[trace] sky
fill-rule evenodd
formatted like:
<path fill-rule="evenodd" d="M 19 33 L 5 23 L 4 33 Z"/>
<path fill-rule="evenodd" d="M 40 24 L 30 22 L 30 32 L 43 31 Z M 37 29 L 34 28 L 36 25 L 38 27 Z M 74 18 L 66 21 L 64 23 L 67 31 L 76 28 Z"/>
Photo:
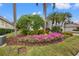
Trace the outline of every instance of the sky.
<path fill-rule="evenodd" d="M 79 23 L 79 4 L 77 3 L 56 3 L 56 7 L 54 11 L 52 8 L 53 5 L 51 4 L 47 4 L 47 15 L 50 15 L 48 14 L 55 12 L 53 11 L 62 12 L 68 12 L 72 14 L 72 16 L 71 20 L 75 22 Z M 32 15 L 37 14 L 38 14 L 42 16 L 43 18 L 43 7 L 42 3 L 39 3 L 39 5 L 37 7 L 35 3 L 17 3 L 17 7 L 16 5 L 17 9 L 16 8 L 17 13 L 17 20 L 23 15 L 34 14 Z M 2 16 L 8 20 L 8 21 L 13 22 L 13 8 L 11 7 L 13 7 L 12 3 L 3 3 L 5 4 L 0 3 L 0 16 Z"/>

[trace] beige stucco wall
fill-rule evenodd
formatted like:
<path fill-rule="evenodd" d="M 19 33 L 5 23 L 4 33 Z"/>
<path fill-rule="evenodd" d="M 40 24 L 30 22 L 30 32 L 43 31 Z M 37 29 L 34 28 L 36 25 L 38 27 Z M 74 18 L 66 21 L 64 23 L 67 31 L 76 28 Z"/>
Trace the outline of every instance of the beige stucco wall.
<path fill-rule="evenodd" d="M 66 24 L 65 27 L 65 32 L 73 32 L 73 30 L 77 28 L 78 25 L 72 24 Z"/>
<path fill-rule="evenodd" d="M 0 19 L 0 28 L 12 29 L 13 29 L 13 25 L 12 25 L 5 21 Z"/>

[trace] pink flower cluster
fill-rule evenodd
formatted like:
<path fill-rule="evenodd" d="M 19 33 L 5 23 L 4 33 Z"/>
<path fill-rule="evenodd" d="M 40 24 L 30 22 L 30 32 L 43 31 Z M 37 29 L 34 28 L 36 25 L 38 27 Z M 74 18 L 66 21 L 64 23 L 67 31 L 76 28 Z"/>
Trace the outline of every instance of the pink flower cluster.
<path fill-rule="evenodd" d="M 45 35 L 42 34 L 38 35 L 34 35 L 31 37 L 38 40 L 42 40 L 51 39 L 60 38 L 64 37 L 64 35 L 60 33 L 55 33 L 57 32 Z"/>
<path fill-rule="evenodd" d="M 27 41 L 31 40 L 29 41 L 33 41 L 33 40 L 37 42 L 38 42 L 42 41 L 40 42 L 46 41 L 50 41 L 55 39 L 58 38 L 58 39 L 64 37 L 64 35 L 63 34 L 54 32 L 55 33 L 46 34 L 34 35 L 29 35 L 21 37 L 19 38 L 26 40 Z"/>

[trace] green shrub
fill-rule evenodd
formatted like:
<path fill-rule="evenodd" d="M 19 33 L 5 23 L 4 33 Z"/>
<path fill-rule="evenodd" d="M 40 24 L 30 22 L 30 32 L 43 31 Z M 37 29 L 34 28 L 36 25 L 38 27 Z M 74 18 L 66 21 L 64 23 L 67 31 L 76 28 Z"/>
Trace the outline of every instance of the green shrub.
<path fill-rule="evenodd" d="M 45 34 L 44 30 L 38 30 L 38 34 Z"/>
<path fill-rule="evenodd" d="M 38 32 L 37 31 L 33 31 L 25 29 L 21 29 L 21 34 L 30 35 L 38 34 Z"/>
<path fill-rule="evenodd" d="M 49 31 L 46 30 L 44 33 L 44 30 L 33 30 L 33 31 L 25 29 L 21 29 L 21 34 L 32 35 L 36 34 L 40 35 L 38 34 L 43 34 L 47 33 L 48 35 Z"/>
<path fill-rule="evenodd" d="M 62 32 L 62 31 L 61 27 L 57 26 L 53 26 L 51 30 L 53 32 Z"/>
<path fill-rule="evenodd" d="M 32 30 L 34 31 L 29 31 L 29 35 L 39 34 L 37 35 L 41 34 L 44 34 L 45 33 L 44 30 Z"/>
<path fill-rule="evenodd" d="M 43 18 L 38 15 L 24 15 L 22 16 L 21 16 L 19 20 L 17 22 L 17 28 L 20 29 L 21 29 L 21 33 L 24 34 L 31 34 L 29 35 L 36 34 L 41 34 L 43 31 L 42 32 L 39 30 L 41 26 L 42 28 L 44 24 Z M 31 27 L 34 31 L 29 30 L 30 28 Z"/>
<path fill-rule="evenodd" d="M 46 30 L 44 33 L 44 30 L 33 30 L 35 31 L 30 31 L 29 33 L 30 35 L 39 34 L 37 35 L 42 34 L 48 33 L 47 34 L 50 32 Z"/>
<path fill-rule="evenodd" d="M 64 32 L 61 34 L 64 34 L 64 39 L 68 38 L 74 35 L 72 34 L 74 33 L 68 32 Z"/>
<path fill-rule="evenodd" d="M 28 31 L 30 32 L 27 34 L 32 35 L 39 33 L 36 31 Z"/>
<path fill-rule="evenodd" d="M 0 29 L 0 35 L 2 35 L 13 32 L 15 30 L 11 29 Z"/>
<path fill-rule="evenodd" d="M 44 22 L 43 18 L 38 15 L 33 15 L 32 18 L 32 26 L 33 30 L 39 30 L 41 26 L 42 28 L 44 24 Z"/>
<path fill-rule="evenodd" d="M 22 30 L 21 28 L 21 34 L 25 34 L 25 35 L 29 34 L 30 31 L 27 29 L 23 28 Z"/>
<path fill-rule="evenodd" d="M 66 35 L 73 36 L 73 33 L 69 32 L 65 32 L 62 34 Z"/>
<path fill-rule="evenodd" d="M 45 33 L 49 34 L 50 31 L 52 31 L 48 28 L 46 28 L 46 32 Z"/>
<path fill-rule="evenodd" d="M 30 26 L 33 30 L 37 30 L 41 28 L 39 27 L 43 27 L 44 23 L 43 18 L 41 16 L 37 15 L 24 15 L 22 16 L 21 16 L 19 20 L 17 22 L 17 28 L 20 29 L 25 28 L 29 30 L 30 28 Z"/>

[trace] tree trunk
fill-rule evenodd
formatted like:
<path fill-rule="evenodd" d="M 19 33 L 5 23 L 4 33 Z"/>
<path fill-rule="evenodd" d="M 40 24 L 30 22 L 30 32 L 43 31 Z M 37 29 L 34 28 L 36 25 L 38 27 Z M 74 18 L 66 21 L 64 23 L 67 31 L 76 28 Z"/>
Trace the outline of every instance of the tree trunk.
<path fill-rule="evenodd" d="M 46 3 L 43 3 L 43 9 L 44 21 L 45 21 L 44 24 L 44 30 L 46 30 L 46 26 L 47 28 L 46 23 Z"/>
<path fill-rule="evenodd" d="M 65 32 L 65 22 L 63 22 L 62 25 L 63 32 Z"/>
<path fill-rule="evenodd" d="M 13 13 L 14 25 L 14 34 L 16 37 L 16 30 L 17 32 L 16 25 L 16 3 L 13 3 Z"/>

